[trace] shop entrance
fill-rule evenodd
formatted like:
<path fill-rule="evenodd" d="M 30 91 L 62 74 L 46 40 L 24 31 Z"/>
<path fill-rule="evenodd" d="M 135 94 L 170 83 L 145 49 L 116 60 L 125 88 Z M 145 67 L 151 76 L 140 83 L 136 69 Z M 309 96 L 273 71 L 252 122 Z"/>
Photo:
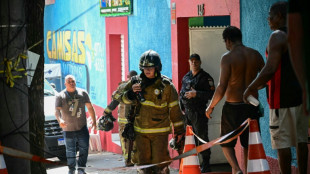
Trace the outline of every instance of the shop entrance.
<path fill-rule="evenodd" d="M 225 28 L 219 27 L 201 27 L 197 28 L 193 27 L 194 28 L 189 28 L 189 34 L 190 54 L 195 53 L 199 54 L 201 58 L 202 64 L 202 68 L 207 72 L 214 78 L 215 86 L 218 84 L 220 72 L 220 64 L 221 56 L 227 51 L 224 42 L 223 44 L 222 33 Z M 214 110 L 212 115 L 212 119 L 210 119 L 208 124 L 209 134 L 209 139 L 213 140 L 220 137 L 220 130 L 221 112 L 225 99 L 222 99 L 217 105 Z M 228 163 L 224 155 L 220 146 L 216 145 L 211 148 L 211 159 L 210 163 L 213 164 L 224 163 Z"/>

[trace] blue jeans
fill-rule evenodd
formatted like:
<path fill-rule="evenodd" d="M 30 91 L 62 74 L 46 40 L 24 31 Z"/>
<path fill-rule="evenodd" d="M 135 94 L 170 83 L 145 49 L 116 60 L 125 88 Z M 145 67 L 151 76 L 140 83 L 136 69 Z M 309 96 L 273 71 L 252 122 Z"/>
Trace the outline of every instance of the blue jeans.
<path fill-rule="evenodd" d="M 79 167 L 86 167 L 87 157 L 88 159 L 89 139 L 89 133 L 86 125 L 81 130 L 75 131 L 63 131 L 64 138 L 66 147 L 67 165 L 68 163 L 69 170 L 75 170 L 76 162 L 76 144 L 78 144 L 79 151 L 78 166 Z"/>

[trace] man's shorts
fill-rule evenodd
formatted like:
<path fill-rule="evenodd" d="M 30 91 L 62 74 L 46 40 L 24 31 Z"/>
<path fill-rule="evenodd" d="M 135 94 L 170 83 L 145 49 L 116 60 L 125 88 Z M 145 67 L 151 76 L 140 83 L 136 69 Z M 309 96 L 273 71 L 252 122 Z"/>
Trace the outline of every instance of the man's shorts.
<path fill-rule="evenodd" d="M 248 118 L 255 119 L 258 121 L 261 114 L 258 107 L 251 105 L 243 103 L 235 103 L 225 102 L 222 112 L 221 129 L 221 136 L 222 136 L 235 130 Z M 239 136 L 241 144 L 244 148 L 248 148 L 248 140 L 249 132 L 248 128 Z M 235 145 L 237 141 L 237 139 L 225 144 L 221 144 L 222 147 L 235 147 Z"/>
<path fill-rule="evenodd" d="M 274 109 L 270 109 L 270 120 L 269 118 L 270 124 L 271 143 L 273 149 L 279 149 L 291 147 L 296 147 L 298 143 L 304 142 L 304 143 L 308 142 L 308 117 L 304 115 L 302 109 L 302 105 L 299 105 L 299 106 L 287 108 Z"/>

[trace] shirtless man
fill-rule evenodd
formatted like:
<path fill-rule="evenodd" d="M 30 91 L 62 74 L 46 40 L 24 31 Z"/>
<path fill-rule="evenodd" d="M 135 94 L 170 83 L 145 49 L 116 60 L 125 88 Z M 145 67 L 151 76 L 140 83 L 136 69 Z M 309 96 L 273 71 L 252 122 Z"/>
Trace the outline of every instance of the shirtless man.
<path fill-rule="evenodd" d="M 244 46 L 242 42 L 242 35 L 240 29 L 230 26 L 223 31 L 223 38 L 228 52 L 223 55 L 221 60 L 220 75 L 219 82 L 214 95 L 205 113 L 207 118 L 212 119 L 211 114 L 218 102 L 222 99 L 225 94 L 226 98 L 226 101 L 223 107 L 222 113 L 221 130 L 221 136 L 226 134 L 238 128 L 247 118 L 258 119 L 260 115 L 258 107 L 243 103 L 243 95 L 244 91 L 248 86 L 256 77 L 264 65 L 264 61 L 259 52 L 251 48 Z M 229 143 L 221 145 L 224 155 L 231 166 L 233 174 L 242 173 L 237 161 L 234 149 L 237 139 Z M 248 131 L 244 131 L 244 133 L 240 136 L 241 144 L 244 147 L 245 171 L 247 171 L 247 159 L 248 135 Z M 256 92 L 253 97 L 258 97 L 258 93 Z"/>

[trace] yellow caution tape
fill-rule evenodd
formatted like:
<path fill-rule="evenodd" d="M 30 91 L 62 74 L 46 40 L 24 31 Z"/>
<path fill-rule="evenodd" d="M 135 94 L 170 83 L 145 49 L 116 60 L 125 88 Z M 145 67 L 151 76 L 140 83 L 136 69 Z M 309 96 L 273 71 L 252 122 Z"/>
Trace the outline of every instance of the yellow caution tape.
<path fill-rule="evenodd" d="M 5 74 L 6 79 L 6 83 L 12 88 L 14 85 L 14 79 L 18 78 L 22 78 L 24 76 L 20 75 L 14 75 L 13 76 L 12 71 L 18 72 L 22 72 L 27 71 L 23 68 L 18 68 L 19 64 L 20 64 L 20 60 L 21 58 L 24 59 L 28 58 L 27 55 L 23 54 L 19 54 L 16 59 L 14 63 L 13 63 L 12 59 L 10 59 L 4 58 L 4 61 L 0 63 L 5 65 L 5 70 L 0 70 L 0 74 L 3 73 Z M 22 75 L 27 76 L 27 72 L 26 72 Z"/>

